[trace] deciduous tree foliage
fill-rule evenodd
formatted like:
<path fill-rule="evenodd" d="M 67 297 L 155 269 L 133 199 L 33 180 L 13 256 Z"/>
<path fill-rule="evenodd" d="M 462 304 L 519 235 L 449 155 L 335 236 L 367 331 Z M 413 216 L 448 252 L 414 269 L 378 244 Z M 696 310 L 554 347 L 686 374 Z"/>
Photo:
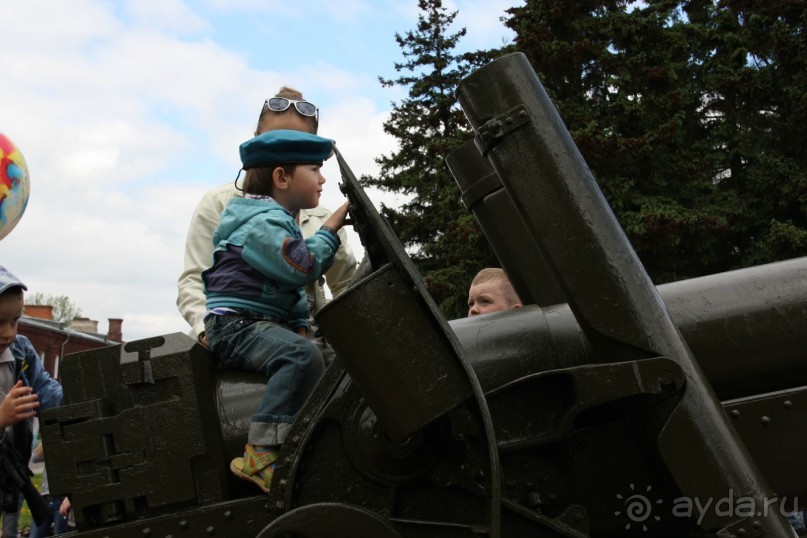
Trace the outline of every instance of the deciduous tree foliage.
<path fill-rule="evenodd" d="M 466 300 L 470 280 L 478 269 L 497 262 L 471 214 L 462 204 L 459 190 L 445 163 L 446 156 L 474 135 L 454 97 L 454 91 L 461 80 L 475 68 L 489 61 L 488 53 L 459 54 L 455 52 L 458 42 L 465 34 L 465 28 L 450 34 L 450 27 L 457 13 L 447 11 L 440 0 L 419 0 L 420 13 L 416 30 L 395 36 L 406 60 L 394 66 L 400 77 L 392 80 L 380 79 L 383 86 L 403 86 L 408 88 L 408 97 L 393 106 L 390 118 L 384 125 L 385 131 L 399 140 L 399 149 L 392 154 L 379 157 L 380 173 L 378 178 L 363 177 L 364 182 L 382 189 L 405 194 L 411 199 L 398 208 L 382 207 L 382 213 L 390 222 L 426 280 L 432 294 L 448 318 L 462 317 L 467 313 Z"/>
<path fill-rule="evenodd" d="M 25 296 L 25 304 L 34 305 L 48 305 L 53 306 L 53 319 L 58 322 L 67 323 L 81 315 L 82 311 L 67 295 L 61 295 L 45 294 L 41 292 L 36 292 Z"/>

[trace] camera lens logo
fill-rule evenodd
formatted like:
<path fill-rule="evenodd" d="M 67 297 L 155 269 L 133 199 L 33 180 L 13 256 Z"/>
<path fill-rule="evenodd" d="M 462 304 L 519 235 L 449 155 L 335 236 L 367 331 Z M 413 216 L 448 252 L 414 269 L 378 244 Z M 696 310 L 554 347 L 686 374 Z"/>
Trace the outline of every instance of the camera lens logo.
<path fill-rule="evenodd" d="M 635 493 L 635 486 L 631 483 L 629 487 L 632 493 L 625 497 L 621 494 L 616 495 L 617 499 L 623 501 L 624 512 L 620 510 L 615 511 L 615 516 L 619 516 L 624 513 L 629 521 L 625 527 L 626 531 L 630 529 L 632 524 L 641 525 L 643 531 L 647 531 L 648 527 L 645 523 L 651 518 L 656 521 L 662 519 L 658 516 L 652 514 L 654 504 L 659 504 L 663 502 L 660 498 L 653 503 L 647 495 L 640 493 Z M 652 491 L 652 486 L 647 486 L 645 493 L 648 494 Z"/>

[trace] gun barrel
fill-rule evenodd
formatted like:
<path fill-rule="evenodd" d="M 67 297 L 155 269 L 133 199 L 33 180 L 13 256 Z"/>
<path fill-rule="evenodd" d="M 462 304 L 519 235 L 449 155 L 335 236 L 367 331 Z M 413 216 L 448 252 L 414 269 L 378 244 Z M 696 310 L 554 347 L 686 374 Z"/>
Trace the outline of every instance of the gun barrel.
<path fill-rule="evenodd" d="M 673 320 L 700 364 L 719 399 L 725 400 L 777 391 L 807 384 L 807 370 L 803 367 L 807 354 L 807 298 L 807 257 L 804 257 L 662 285 L 657 288 Z M 454 320 L 449 323 L 464 346 L 486 391 L 528 374 L 600 361 L 594 349 L 590 346 L 569 307 L 563 304 L 542 308 L 531 306 L 484 316 Z"/>
<path fill-rule="evenodd" d="M 718 397 L 723 401 L 778 391 L 807 385 L 807 330 L 807 262 L 805 257 L 661 285 L 657 288 L 679 330 L 701 365 Z M 567 305 L 561 304 L 543 308 L 532 305 L 514 310 L 453 320 L 449 324 L 463 346 L 484 390 L 489 391 L 524 376 L 545 371 L 595 362 L 599 360 Z M 263 385 L 252 376 L 228 372 L 217 376 L 222 432 L 226 442 L 236 448 L 243 442 L 244 431 L 241 417 L 248 416 L 263 393 Z"/>

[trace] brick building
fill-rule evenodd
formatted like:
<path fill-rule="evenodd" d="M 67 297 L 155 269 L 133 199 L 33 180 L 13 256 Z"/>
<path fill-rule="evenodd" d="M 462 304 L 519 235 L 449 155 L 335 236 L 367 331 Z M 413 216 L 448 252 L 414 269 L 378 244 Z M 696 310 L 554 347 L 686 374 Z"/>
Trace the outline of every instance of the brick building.
<path fill-rule="evenodd" d="M 59 373 L 59 364 L 62 358 L 69 354 L 118 344 L 123 342 L 122 335 L 122 319 L 109 318 L 109 329 L 106 335 L 96 333 L 98 322 L 84 318 L 78 318 L 67 324 L 53 320 L 52 306 L 46 305 L 26 305 L 23 314 L 18 323 L 18 333 L 28 338 L 43 361 L 47 370 L 53 377 L 58 379 Z"/>

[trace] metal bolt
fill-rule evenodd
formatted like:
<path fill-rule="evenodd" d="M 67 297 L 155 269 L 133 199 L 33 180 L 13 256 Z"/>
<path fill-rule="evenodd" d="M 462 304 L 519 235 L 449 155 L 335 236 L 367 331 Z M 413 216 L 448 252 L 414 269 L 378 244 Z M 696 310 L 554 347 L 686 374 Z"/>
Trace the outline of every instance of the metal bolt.
<path fill-rule="evenodd" d="M 761 422 L 762 424 L 767 426 L 768 425 L 771 423 L 771 418 L 767 416 L 762 416 L 761 418 Z"/>
<path fill-rule="evenodd" d="M 151 531 L 149 528 L 145 528 L 140 532 L 145 536 L 149 536 L 151 535 Z"/>
<path fill-rule="evenodd" d="M 215 528 L 212 526 L 208 527 L 207 527 L 206 531 L 207 535 L 211 536 L 215 534 Z"/>
<path fill-rule="evenodd" d="M 791 409 L 793 404 L 792 403 L 790 400 L 785 400 L 783 403 L 784 408 L 787 409 Z"/>
<path fill-rule="evenodd" d="M 737 418 L 738 416 L 739 418 L 741 414 L 739 410 L 735 409 L 731 411 L 731 416 Z"/>
<path fill-rule="evenodd" d="M 233 516 L 232 512 L 228 510 L 229 511 L 225 511 L 224 515 L 225 519 L 230 520 L 234 517 Z"/>
<path fill-rule="evenodd" d="M 187 529 L 188 527 L 189 526 L 187 521 L 185 520 L 181 520 L 179 523 L 180 528 L 183 529 Z"/>

